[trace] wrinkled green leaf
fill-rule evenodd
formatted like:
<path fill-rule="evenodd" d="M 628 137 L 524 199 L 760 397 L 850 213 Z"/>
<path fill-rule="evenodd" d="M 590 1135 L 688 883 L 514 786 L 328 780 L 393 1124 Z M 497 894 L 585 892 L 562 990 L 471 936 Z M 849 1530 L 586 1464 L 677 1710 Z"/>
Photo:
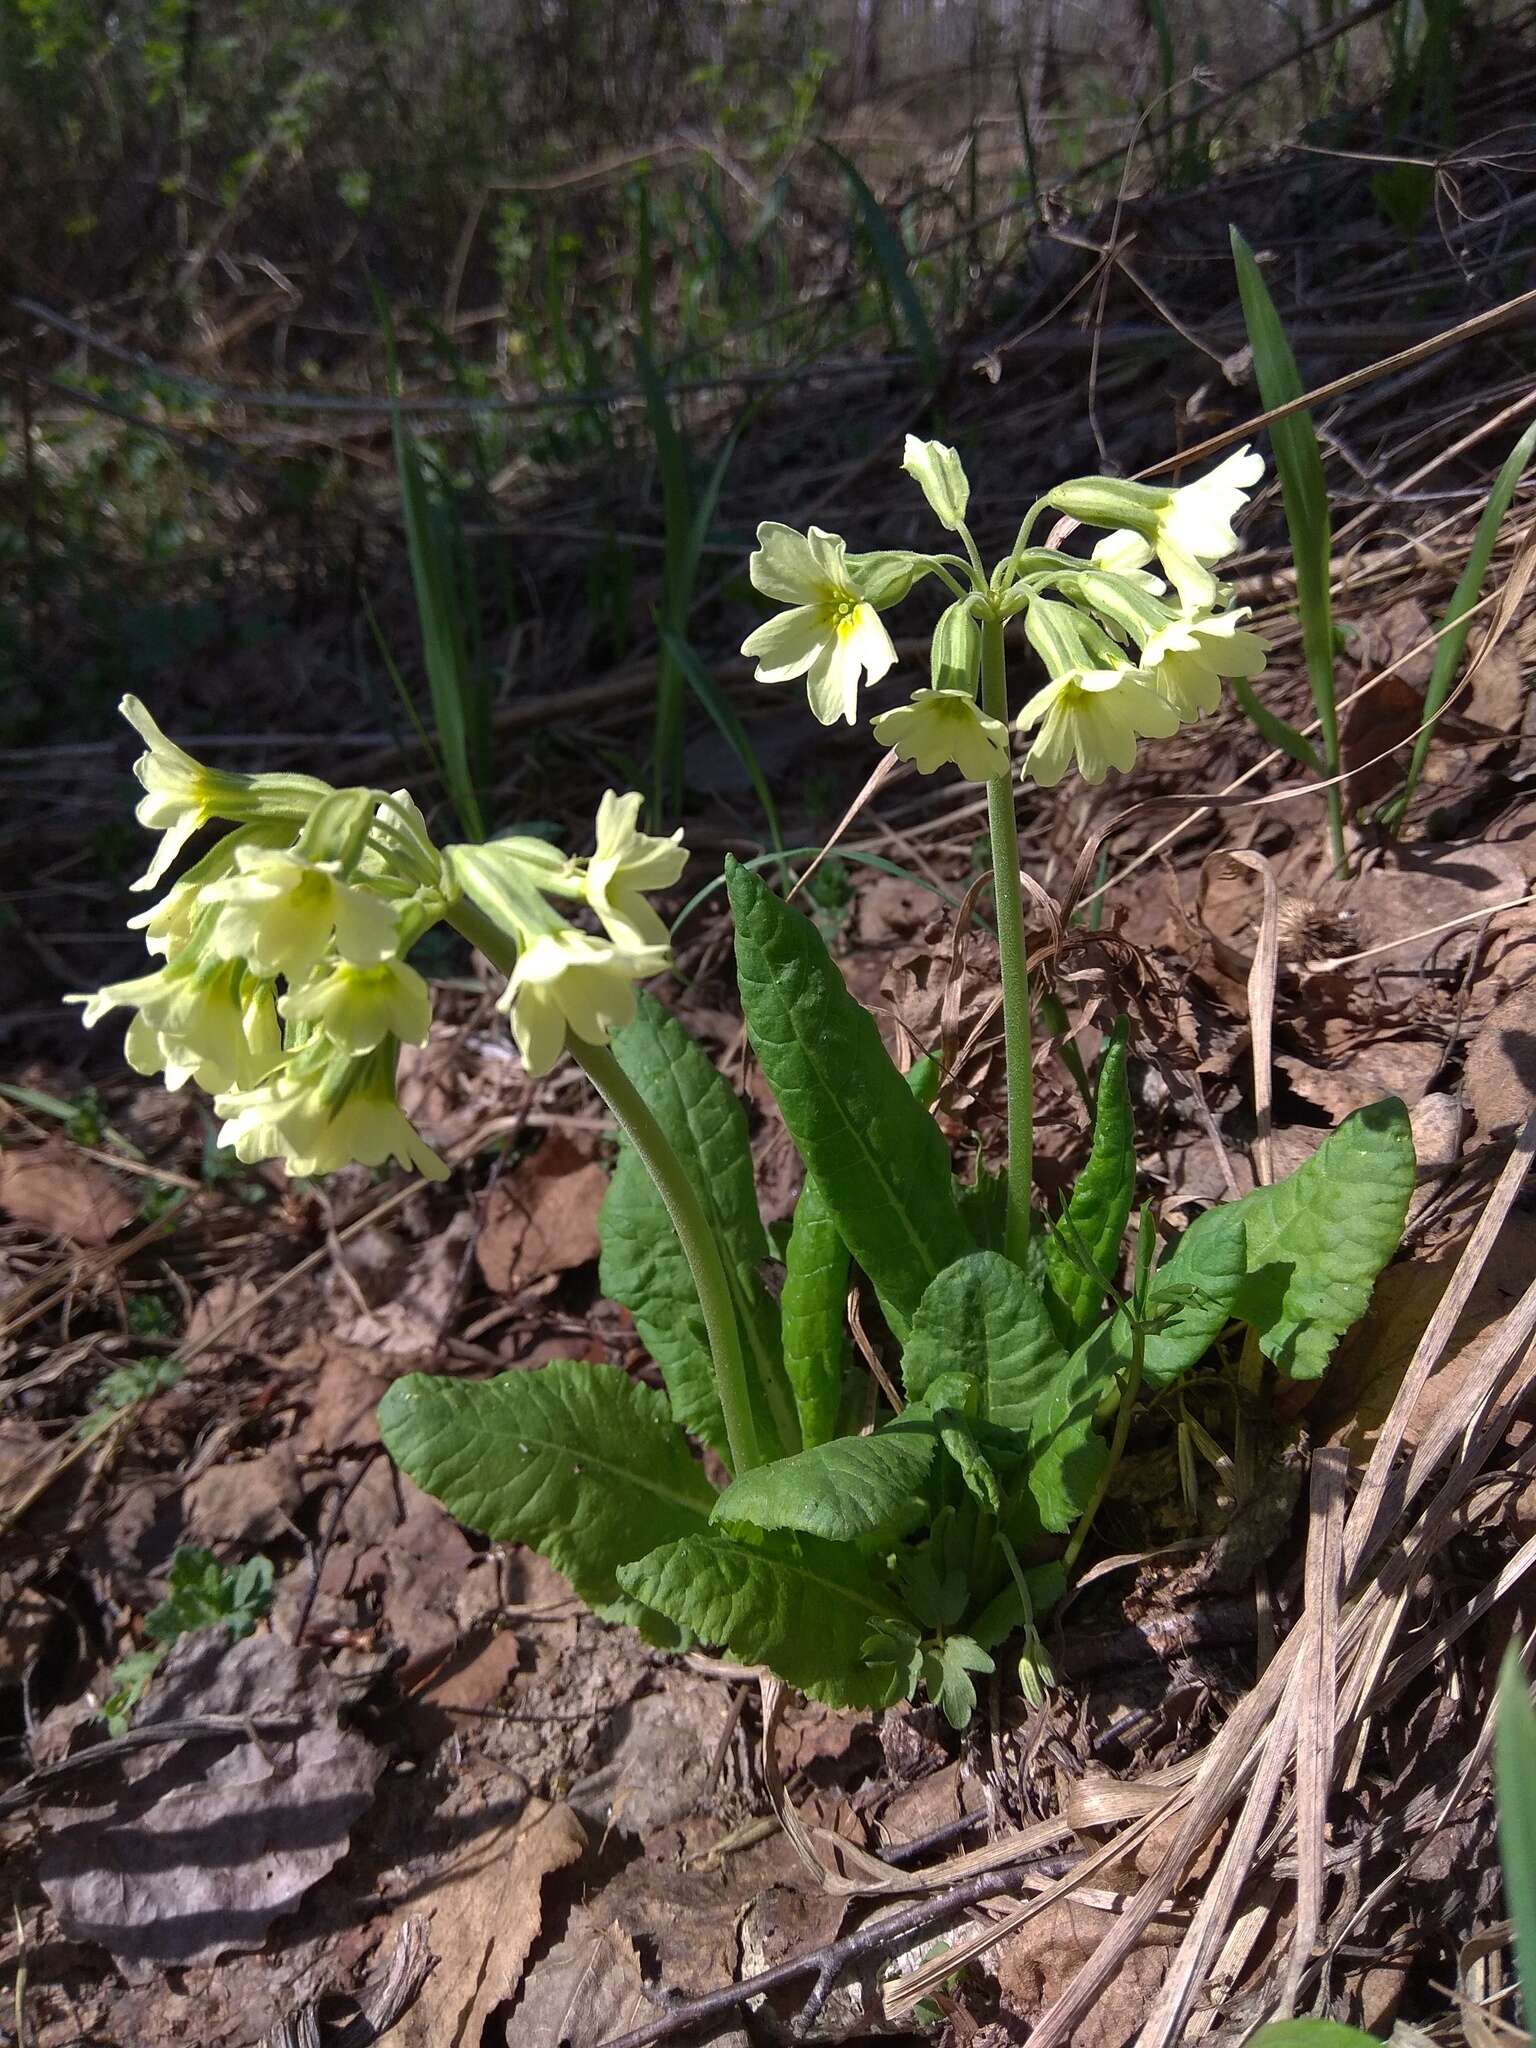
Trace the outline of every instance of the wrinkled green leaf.
<path fill-rule="evenodd" d="M 1134 1197 L 1135 1170 L 1134 1131 L 1126 1074 L 1128 1023 L 1121 1018 L 1105 1048 L 1098 1079 L 1091 1151 L 1066 1206 L 1066 1227 L 1058 1222 L 1045 1241 L 1045 1259 L 1058 1333 L 1068 1350 L 1081 1342 L 1096 1325 L 1105 1292 L 1099 1279 L 1084 1269 L 1083 1256 L 1099 1274 L 1114 1279 L 1120 1246 Z"/>
<path fill-rule="evenodd" d="M 901 1695 L 895 1667 L 868 1668 L 862 1650 L 878 1623 L 905 1620 L 894 1593 L 854 1551 L 807 1536 L 777 1532 L 750 1543 L 713 1530 L 665 1545 L 619 1570 L 620 1582 L 633 1597 L 744 1664 L 766 1664 L 785 1681 L 828 1705 L 880 1707 Z"/>
<path fill-rule="evenodd" d="M 1192 1262 L 1202 1251 L 1204 1238 L 1231 1227 L 1228 1215 L 1240 1216 L 1246 1232 L 1246 1269 L 1232 1311 L 1257 1331 L 1261 1352 L 1291 1377 L 1304 1380 L 1320 1376 L 1337 1341 L 1365 1313 L 1376 1278 L 1399 1245 L 1415 1178 L 1414 1146 L 1407 1110 L 1399 1099 L 1391 1097 L 1353 1113 L 1327 1138 L 1317 1152 L 1286 1179 L 1195 1219 L 1179 1251 Z M 1159 1273 L 1159 1284 L 1165 1287 L 1178 1258 Z"/>
<path fill-rule="evenodd" d="M 918 1103 L 886 1052 L 872 1017 L 852 998 L 815 927 L 739 863 L 728 861 L 727 876 L 736 929 L 737 972 L 749 1036 L 799 1153 L 824 1196 L 847 1248 L 869 1278 L 894 1331 L 904 1337 L 926 1284 L 970 1247 L 953 1195 L 947 1144 L 932 1119 Z"/>
<path fill-rule="evenodd" d="M 717 1524 L 798 1530 L 839 1543 L 895 1537 L 910 1528 L 923 1512 L 923 1488 L 939 1442 L 932 1424 L 898 1422 L 867 1436 L 844 1437 L 744 1473 L 716 1499 L 712 1519 Z"/>
<path fill-rule="evenodd" d="M 1047 1399 L 1031 1425 L 1028 1491 L 1044 1529 L 1060 1534 L 1070 1529 L 1087 1506 L 1107 1458 L 1109 1448 L 1095 1426 L 1097 1407 L 1113 1381 L 1092 1338 L 1074 1353 L 1054 1378 Z"/>
<path fill-rule="evenodd" d="M 782 1447 L 768 1398 L 768 1384 L 781 1373 L 779 1310 L 764 1286 L 758 1270 L 772 1248 L 758 1212 L 744 1110 L 724 1078 L 680 1023 L 650 996 L 641 996 L 636 1019 L 612 1041 L 616 1057 L 651 1109 L 679 1157 L 696 1165 L 694 1182 L 722 1255 L 742 1338 L 760 1440 L 766 1448 Z M 628 1308 L 666 1383 L 676 1420 L 723 1456 L 729 1453 L 704 1323 L 690 1269 L 660 1196 L 638 1157 L 624 1144 L 600 1214 L 600 1281 L 605 1293 Z"/>
<path fill-rule="evenodd" d="M 985 1648 L 992 1649 L 1029 1621 L 1040 1623 L 1061 1598 L 1066 1586 L 1065 1572 L 1059 1562 L 1053 1561 L 1024 1570 L 1023 1574 L 1030 1599 L 1030 1607 L 1027 1616 L 1016 1583 L 1011 1579 L 969 1624 L 969 1634 Z"/>
<path fill-rule="evenodd" d="M 914 1317 L 902 1357 L 903 1384 L 909 1402 L 922 1403 L 941 1376 L 958 1371 L 972 1375 L 979 1384 L 978 1418 L 1026 1434 L 1066 1359 L 1040 1295 L 1018 1267 L 997 1252 L 970 1252 L 940 1273 L 926 1289 Z"/>
<path fill-rule="evenodd" d="M 586 1602 L 605 1607 L 621 1597 L 620 1568 L 639 1554 L 673 1540 L 706 1531 L 715 1495 L 669 1413 L 666 1398 L 607 1365 L 558 1360 L 537 1370 L 507 1372 L 489 1381 L 473 1382 L 417 1373 L 404 1376 L 387 1389 L 377 1416 L 385 1446 L 404 1471 L 461 1522 L 499 1541 L 527 1542 L 563 1572 Z"/>
<path fill-rule="evenodd" d="M 1226 1203 L 1200 1217 L 1200 1231 L 1186 1231 L 1155 1273 L 1148 1297 L 1148 1319 L 1155 1324 L 1144 1336 L 1143 1381 L 1151 1389 L 1161 1389 L 1174 1383 L 1202 1359 L 1237 1312 L 1236 1303 L 1247 1273 L 1247 1238 L 1241 1203 Z M 1131 1359 L 1131 1331 L 1126 1315 L 1120 1311 L 1088 1340 L 1088 1351 L 1106 1382 Z"/>
<path fill-rule="evenodd" d="M 846 1325 L 846 1306 L 850 1266 L 849 1253 L 817 1182 L 808 1175 L 796 1205 L 785 1257 L 785 1275 L 780 1302 L 785 1367 L 793 1390 L 804 1446 L 808 1449 L 829 1441 L 836 1431 L 841 1392 L 850 1349 Z"/>

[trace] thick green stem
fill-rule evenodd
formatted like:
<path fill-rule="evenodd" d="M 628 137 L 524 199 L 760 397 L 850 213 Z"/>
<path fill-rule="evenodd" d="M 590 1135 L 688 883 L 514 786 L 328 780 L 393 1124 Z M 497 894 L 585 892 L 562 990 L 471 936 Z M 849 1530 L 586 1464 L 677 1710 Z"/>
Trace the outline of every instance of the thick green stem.
<path fill-rule="evenodd" d="M 1022 1265 L 1027 1255 L 1031 1230 L 1032 1158 L 1032 1020 L 1012 769 L 986 783 L 998 938 L 1007 1083 L 1008 1189 L 1005 1249 L 1010 1258 Z M 1003 623 L 993 612 L 982 613 L 981 701 L 984 712 L 1006 724 L 1008 713 Z"/>
<path fill-rule="evenodd" d="M 689 1265 L 703 1313 L 735 1476 L 763 1463 L 749 1392 L 749 1383 L 728 1281 L 720 1253 L 702 1207 L 682 1165 L 649 1107 L 608 1048 L 588 1044 L 572 1036 L 568 1040 L 569 1050 L 588 1075 L 647 1170 L 667 1210 Z M 503 973 L 510 975 L 516 960 L 515 942 L 475 906 L 461 897 L 449 912 L 449 921 Z"/>

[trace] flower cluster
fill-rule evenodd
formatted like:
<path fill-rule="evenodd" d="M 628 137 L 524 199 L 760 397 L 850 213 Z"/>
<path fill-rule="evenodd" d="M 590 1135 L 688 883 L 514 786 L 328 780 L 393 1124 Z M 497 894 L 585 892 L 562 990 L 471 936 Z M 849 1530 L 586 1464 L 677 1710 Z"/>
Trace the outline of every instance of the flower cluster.
<path fill-rule="evenodd" d="M 1093 476 L 1060 485 L 1031 509 L 1012 553 L 987 576 L 965 522 L 970 487 L 955 450 L 908 436 L 904 464 L 943 527 L 960 536 L 966 555 L 889 552 L 850 556 L 842 538 L 813 527 L 804 536 L 783 524 L 763 524 L 749 566 L 755 588 L 787 608 L 760 626 L 743 643 L 761 682 L 806 678 L 812 711 L 824 723 L 857 718 L 860 687 L 879 683 L 897 661 L 896 651 L 880 615 L 927 575 L 937 576 L 954 595 L 933 636 L 930 685 L 871 721 L 873 736 L 926 773 L 952 762 L 969 781 L 989 781 L 1009 772 L 1007 713 L 999 661 L 989 687 L 983 634 L 1018 616 L 1048 678 L 1016 716 L 1018 730 L 1033 736 L 1022 771 L 1041 786 L 1055 786 L 1073 765 L 1091 784 L 1132 766 L 1140 739 L 1164 738 L 1218 706 L 1223 678 L 1253 678 L 1265 667 L 1265 648 L 1212 570 L 1237 544 L 1232 521 L 1262 473 L 1262 459 L 1245 447 L 1188 486 L 1164 487 Z M 1105 531 L 1087 558 L 1028 544 L 1031 525 L 1047 509 Z"/>
<path fill-rule="evenodd" d="M 437 1179 L 448 1170 L 400 1110 L 395 1086 L 401 1046 L 426 1044 L 432 1018 L 429 986 L 407 957 L 425 930 L 471 905 L 481 920 L 470 934 L 516 960 L 500 1001 L 531 1072 L 546 1073 L 572 1037 L 599 1046 L 635 1012 L 635 984 L 670 965 L 667 930 L 644 893 L 676 882 L 687 858 L 679 833 L 659 839 L 638 830 L 639 795 L 604 795 L 593 857 L 573 860 L 542 839 L 516 838 L 439 850 L 409 793 L 337 788 L 310 776 L 213 772 L 165 736 L 142 704 L 129 696 L 120 709 L 147 744 L 134 769 L 144 791 L 136 816 L 162 837 L 138 890 L 156 887 L 197 832 L 215 820 L 231 828 L 131 924 L 159 964 L 144 974 L 74 998 L 88 1027 L 118 1008 L 132 1012 L 124 1048 L 131 1067 L 177 1090 L 189 1079 L 213 1096 L 223 1142 L 247 1163 L 278 1157 L 301 1176 L 393 1159 Z M 602 938 L 577 928 L 555 909 L 553 898 L 584 902 L 602 926 Z"/>

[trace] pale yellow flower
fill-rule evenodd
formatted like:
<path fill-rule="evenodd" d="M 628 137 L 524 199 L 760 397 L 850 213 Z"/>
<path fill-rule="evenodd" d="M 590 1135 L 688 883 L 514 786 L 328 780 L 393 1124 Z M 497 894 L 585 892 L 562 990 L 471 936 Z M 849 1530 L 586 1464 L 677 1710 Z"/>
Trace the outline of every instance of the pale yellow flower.
<path fill-rule="evenodd" d="M 329 785 L 306 776 L 233 774 L 209 769 L 166 736 L 141 701 L 130 694 L 120 701 L 119 711 L 147 743 L 147 750 L 135 763 L 134 772 L 145 792 L 134 811 L 139 824 L 164 835 L 147 871 L 129 886 L 137 891 L 155 887 L 198 829 L 217 817 L 237 822 L 258 816 L 286 817 L 300 823 L 317 799 L 329 793 Z"/>
<path fill-rule="evenodd" d="M 551 1070 L 564 1051 L 568 1031 L 587 1044 L 603 1045 L 635 1018 L 637 973 L 658 972 L 666 957 L 621 948 L 569 926 L 539 933 L 521 952 L 498 1006 L 509 1013 L 512 1032 L 529 1073 L 537 1077 Z"/>
<path fill-rule="evenodd" d="M 1170 487 L 1104 477 L 1079 478 L 1054 488 L 1045 502 L 1083 522 L 1110 528 L 1111 553 L 1140 567 L 1125 536 L 1128 531 L 1139 535 L 1159 560 L 1178 593 L 1181 610 L 1187 613 L 1210 610 L 1217 603 L 1217 584 L 1209 568 L 1238 547 L 1232 520 L 1263 473 L 1263 458 L 1245 445 L 1191 485 Z"/>
<path fill-rule="evenodd" d="M 609 789 L 600 800 L 596 822 L 596 851 L 586 867 L 586 898 L 616 945 L 635 949 L 664 948 L 670 943 L 667 926 L 642 893 L 671 886 L 681 878 L 688 857 L 679 827 L 669 838 L 645 834 L 636 828 L 642 797 L 633 792 L 621 796 Z"/>
<path fill-rule="evenodd" d="M 1182 722 L 1191 722 L 1220 705 L 1221 678 L 1234 675 L 1250 679 L 1262 673 L 1266 665 L 1266 644 L 1259 635 L 1241 629 L 1241 622 L 1251 614 L 1246 607 L 1219 614 L 1178 619 L 1146 641 L 1139 663 L 1149 686 L 1176 710 Z"/>
<path fill-rule="evenodd" d="M 942 525 L 952 531 L 957 531 L 964 522 L 968 505 L 970 486 L 961 460 L 955 448 L 937 441 L 924 441 L 909 433 L 905 439 L 902 469 L 919 484 L 931 509 Z"/>
<path fill-rule="evenodd" d="M 334 962 L 282 997 L 278 1005 L 285 1020 L 311 1022 L 334 1044 L 355 1057 L 371 1052 L 390 1036 L 404 1043 L 423 1045 L 428 1039 L 431 1016 L 430 992 L 421 974 L 398 958 L 360 967 L 342 959 Z"/>
<path fill-rule="evenodd" d="M 236 854 L 236 875 L 203 890 L 203 902 L 220 906 L 212 937 L 213 948 L 227 958 L 245 958 L 260 976 L 283 975 L 293 982 L 303 981 L 334 946 L 344 959 L 356 965 L 374 965 L 396 953 L 399 939 L 396 909 L 368 890 L 344 881 L 335 862 L 311 862 L 295 852 L 243 846 Z"/>
<path fill-rule="evenodd" d="M 765 522 L 757 529 L 758 545 L 750 559 L 751 581 L 762 594 L 791 607 L 757 628 L 743 644 L 742 653 L 757 660 L 757 680 L 782 683 L 805 675 L 810 706 L 820 723 L 855 722 L 860 681 L 878 683 L 898 659 L 886 629 L 853 577 L 842 538 L 812 526 L 805 536 L 780 523 Z"/>
<path fill-rule="evenodd" d="M 246 973 L 242 963 L 184 954 L 154 972 L 64 1000 L 83 1005 L 83 1022 L 90 1028 L 117 1007 L 135 1009 L 124 1047 L 129 1066 L 141 1074 L 164 1073 L 166 1087 L 178 1090 L 189 1077 L 212 1094 L 235 1086 L 254 1086 L 280 1056 L 270 988 Z"/>
<path fill-rule="evenodd" d="M 396 1044 L 390 1039 L 360 1058 L 339 1054 L 323 1040 L 315 1040 L 290 1059 L 259 1088 L 222 1093 L 214 1107 L 224 1119 L 218 1139 L 248 1165 L 267 1158 L 282 1158 L 291 1174 L 306 1177 L 334 1172 L 353 1162 L 376 1167 L 392 1159 L 432 1180 L 446 1179 L 449 1168 L 421 1138 L 400 1109 L 395 1094 Z"/>
<path fill-rule="evenodd" d="M 1100 784 L 1111 766 L 1125 773 L 1134 765 L 1138 737 L 1168 738 L 1179 728 L 1178 714 L 1148 687 L 1138 671 L 1127 666 L 1096 670 L 1076 667 L 1053 679 L 1025 705 L 1016 722 L 1021 732 L 1041 727 L 1024 763 L 1023 773 L 1044 788 L 1057 785 L 1075 760 L 1086 782 Z"/>
<path fill-rule="evenodd" d="M 1008 731 L 1001 722 L 983 712 L 970 696 L 958 690 L 927 689 L 914 693 L 908 705 L 897 707 L 873 719 L 871 729 L 878 743 L 895 748 L 899 758 L 913 762 L 921 773 L 930 774 L 942 765 L 953 763 L 967 781 L 983 782 L 1009 773 Z"/>
<path fill-rule="evenodd" d="M 1096 568 L 1124 577 L 1152 596 L 1161 596 L 1167 587 L 1163 579 L 1150 572 L 1146 566 L 1153 558 L 1152 545 L 1144 536 L 1130 529 L 1121 528 L 1104 535 L 1091 550 L 1091 559 Z"/>

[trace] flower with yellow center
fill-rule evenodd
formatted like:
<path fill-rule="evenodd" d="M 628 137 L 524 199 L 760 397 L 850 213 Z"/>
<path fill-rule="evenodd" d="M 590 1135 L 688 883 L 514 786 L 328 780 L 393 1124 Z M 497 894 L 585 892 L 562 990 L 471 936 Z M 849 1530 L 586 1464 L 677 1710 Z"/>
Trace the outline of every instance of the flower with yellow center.
<path fill-rule="evenodd" d="M 1127 773 L 1134 764 L 1138 737 L 1171 737 L 1180 721 L 1172 707 L 1147 687 L 1139 672 L 1128 665 L 1103 669 L 1073 668 L 1053 679 L 1025 705 L 1016 722 L 1021 732 L 1041 727 L 1024 762 L 1023 773 L 1042 787 L 1056 786 L 1075 760 L 1085 780 L 1094 785 L 1102 782 L 1110 766 Z"/>
<path fill-rule="evenodd" d="M 509 1013 L 512 1032 L 529 1073 L 537 1077 L 551 1070 L 565 1049 L 568 1032 L 587 1044 L 603 1046 L 636 1016 L 636 967 L 647 973 L 656 971 L 666 958 L 625 950 L 567 925 L 536 935 L 520 955 L 497 1007 Z"/>
<path fill-rule="evenodd" d="M 213 949 L 227 958 L 245 958 L 260 976 L 283 975 L 293 982 L 302 982 L 334 946 L 344 960 L 359 966 L 375 965 L 396 953 L 399 937 L 395 908 L 367 890 L 343 880 L 336 862 L 313 862 L 294 852 L 243 846 L 236 854 L 236 872 L 231 879 L 208 886 L 202 892 L 203 902 L 220 906 L 212 937 Z"/>
<path fill-rule="evenodd" d="M 155 887 L 196 832 L 216 817 L 237 822 L 257 817 L 281 817 L 302 823 L 315 801 L 329 793 L 329 785 L 307 776 L 234 774 L 211 770 L 168 738 L 139 699 L 128 694 L 120 702 L 119 711 L 145 741 L 147 749 L 135 763 L 134 772 L 145 792 L 134 812 L 140 824 L 163 835 L 148 870 L 129 886 L 138 891 Z"/>
<path fill-rule="evenodd" d="M 135 1009 L 124 1046 L 128 1064 L 141 1075 L 163 1073 L 167 1089 L 178 1090 L 189 1077 L 211 1093 L 234 1087 L 255 1086 L 281 1055 L 269 986 L 246 972 L 242 962 L 184 952 L 156 972 L 64 999 L 83 1006 L 83 1021 L 88 1029 L 117 1007 Z"/>
<path fill-rule="evenodd" d="M 953 763 L 967 781 L 984 782 L 1009 773 L 1007 727 L 981 710 L 974 700 L 962 691 L 930 688 L 914 693 L 908 705 L 897 707 L 873 719 L 871 729 L 878 743 L 894 748 L 899 758 L 914 763 L 920 773 L 930 774 L 943 765 Z"/>
<path fill-rule="evenodd" d="M 214 1106 L 224 1119 L 218 1139 L 248 1165 L 267 1158 L 282 1158 L 291 1174 L 304 1177 L 333 1172 L 351 1162 L 377 1167 L 392 1159 L 432 1180 L 446 1179 L 449 1168 L 421 1138 L 400 1109 L 395 1094 L 396 1043 L 388 1038 L 363 1057 L 342 1056 L 323 1039 L 312 1040 L 258 1088 L 222 1093 Z"/>
<path fill-rule="evenodd" d="M 751 632 L 741 651 L 757 661 L 757 680 L 773 683 L 805 676 L 811 710 L 821 723 L 855 722 L 860 681 L 876 684 L 896 662 L 896 651 L 875 609 L 862 592 L 847 561 L 845 541 L 814 526 L 804 535 L 785 525 L 767 521 L 757 528 L 758 545 L 748 565 L 755 589 L 790 608 Z"/>
<path fill-rule="evenodd" d="M 285 1020 L 311 1022 L 335 1045 L 356 1057 L 371 1052 L 388 1037 L 419 1046 L 428 1041 L 431 1017 L 430 993 L 423 976 L 397 957 L 361 967 L 345 960 L 336 960 L 281 998 L 278 1006 Z"/>
<path fill-rule="evenodd" d="M 1222 677 L 1238 676 L 1249 680 L 1263 672 L 1266 665 L 1266 643 L 1259 635 L 1242 629 L 1242 621 L 1251 614 L 1246 607 L 1224 613 L 1176 620 L 1147 640 L 1139 662 L 1149 687 L 1170 704 L 1186 724 L 1219 706 Z"/>
<path fill-rule="evenodd" d="M 636 828 L 643 798 L 634 791 L 621 796 L 609 789 L 600 800 L 596 822 L 597 849 L 586 867 L 586 898 L 615 945 L 636 950 L 668 946 L 668 928 L 641 892 L 673 886 L 680 879 L 688 859 L 680 828 L 668 837 L 647 835 Z"/>

